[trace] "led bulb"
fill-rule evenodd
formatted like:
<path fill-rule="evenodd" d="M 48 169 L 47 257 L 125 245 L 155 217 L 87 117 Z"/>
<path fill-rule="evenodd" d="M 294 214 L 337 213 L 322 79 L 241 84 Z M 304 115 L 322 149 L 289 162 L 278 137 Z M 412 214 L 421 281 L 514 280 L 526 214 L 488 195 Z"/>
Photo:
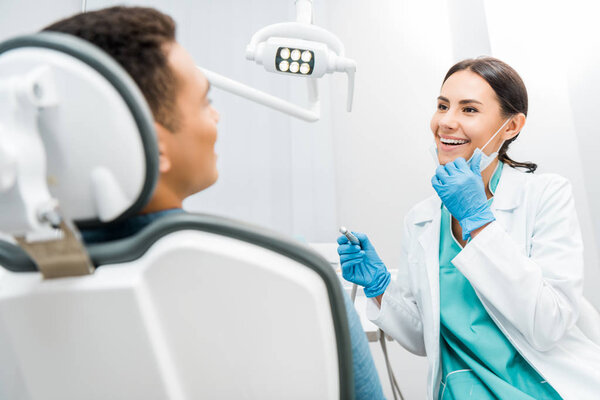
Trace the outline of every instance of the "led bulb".
<path fill-rule="evenodd" d="M 301 55 L 301 54 L 300 50 L 296 49 L 293 49 L 291 53 L 291 59 L 294 61 L 298 61 L 300 59 Z"/>
<path fill-rule="evenodd" d="M 282 59 L 288 59 L 290 56 L 290 50 L 287 48 L 282 48 L 279 54 Z"/>
<path fill-rule="evenodd" d="M 301 60 L 307 63 L 310 62 L 312 58 L 312 53 L 311 55 L 310 51 L 306 51 L 302 52 Z"/>
<path fill-rule="evenodd" d="M 279 70 L 283 72 L 287 72 L 289 68 L 289 62 L 285 60 L 284 60 L 279 63 Z"/>
<path fill-rule="evenodd" d="M 291 73 L 297 73 L 299 71 L 299 67 L 300 67 L 298 62 L 292 62 L 289 67 Z"/>
<path fill-rule="evenodd" d="M 306 63 L 302 63 L 300 67 L 300 72 L 303 74 L 308 74 L 310 71 L 310 65 Z"/>

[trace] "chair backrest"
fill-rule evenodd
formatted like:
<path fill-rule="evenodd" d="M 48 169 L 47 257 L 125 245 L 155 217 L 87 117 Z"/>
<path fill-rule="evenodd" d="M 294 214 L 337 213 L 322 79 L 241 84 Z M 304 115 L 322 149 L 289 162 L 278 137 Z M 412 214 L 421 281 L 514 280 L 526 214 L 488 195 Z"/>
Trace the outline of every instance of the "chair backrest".
<path fill-rule="evenodd" d="M 163 217 L 132 237 L 85 247 L 95 271 L 87 275 L 44 280 L 28 253 L 14 243 L 0 242 L 0 399 L 350 399 L 354 398 L 351 347 L 341 286 L 329 263 L 307 248 L 277 234 L 236 221 L 204 215 L 179 214 Z M 53 72 L 43 76 L 56 86 L 58 102 L 34 115 L 36 124 L 21 125 L 33 139 L 37 125 L 45 159 L 45 178 L 55 185 L 47 190 L 58 202 L 66 216 L 83 225 L 102 225 L 138 213 L 148 200 L 156 179 L 156 145 L 149 110 L 138 90 L 120 67 L 92 45 L 63 35 L 44 35 L 0 43 L 0 93 L 3 78 L 19 85 L 22 79 L 14 65 L 21 63 L 34 72 L 47 67 Z M 26 164 L 28 157 L 17 152 L 18 165 L 0 164 L 0 204 L 27 211 L 17 218 L 5 214 L 9 208 L 0 207 L 0 230 L 12 234 L 24 228 L 34 228 L 31 195 L 18 179 L 28 179 Z M 81 125 L 89 113 L 103 114 L 106 120 L 113 111 L 125 125 L 107 138 L 104 123 Z M 88 136 L 103 156 L 81 157 L 88 152 L 84 138 L 73 139 L 74 135 Z M 100 188 L 106 188 L 121 197 L 104 209 Z M 123 136 L 120 151 L 109 154 L 110 146 L 96 143 Z M 0 105 L 20 109 L 19 101 L 0 94 Z M 81 90 L 68 92 L 68 82 L 77 82 Z M 120 160 L 131 152 L 137 155 L 130 160 Z M 132 177 L 122 165 L 131 165 Z M 71 122 L 69 115 L 76 115 L 77 123 Z M 103 107 L 108 98 L 112 107 Z M 39 65 L 34 62 L 39 49 Z M 76 176 L 74 185 L 67 177 Z M 73 98 L 63 102 L 70 92 Z"/>
<path fill-rule="evenodd" d="M 27 198 L 29 187 L 43 184 L 50 194 L 59 200 L 63 214 L 80 225 L 91 226 L 126 218 L 137 213 L 152 193 L 158 177 L 158 153 L 155 132 L 151 112 L 135 82 L 113 59 L 100 49 L 88 42 L 65 34 L 46 33 L 17 37 L 0 43 L 0 154 L 13 156 L 16 178 L 11 186 L 4 187 L 0 183 L 0 205 L 5 212 L 0 214 L 0 229 L 16 229 L 25 219 L 21 198 Z M 40 182 L 32 180 L 32 176 L 41 172 L 45 179 Z M 0 161 L 1 179 L 9 168 Z M 41 201 L 37 192 L 26 202 Z M 33 208 L 38 204 L 24 204 Z"/>
<path fill-rule="evenodd" d="M 99 267 L 94 274 L 82 277 L 42 280 L 37 272 L 26 272 L 22 264 L 15 273 L 5 269 L 0 279 L 0 398 L 32 399 L 341 399 L 353 398 L 352 358 L 346 317 L 339 283 L 331 265 L 311 250 L 266 231 L 236 222 L 210 216 L 184 214 L 164 217 L 133 237 L 90 247 L 90 254 Z"/>

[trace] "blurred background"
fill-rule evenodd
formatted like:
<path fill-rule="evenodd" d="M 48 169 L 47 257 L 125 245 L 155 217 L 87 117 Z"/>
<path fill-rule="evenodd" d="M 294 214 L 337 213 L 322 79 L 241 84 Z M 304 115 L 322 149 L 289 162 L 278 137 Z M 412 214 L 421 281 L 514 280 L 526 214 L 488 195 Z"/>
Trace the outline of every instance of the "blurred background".
<path fill-rule="evenodd" d="M 334 243 L 339 225 L 368 233 L 386 264 L 393 270 L 400 257 L 401 228 L 405 214 L 417 202 L 434 193 L 429 183 L 435 167 L 427 148 L 433 143 L 428 121 L 434 111 L 442 79 L 449 67 L 460 59 L 490 54 L 512 65 L 521 75 L 529 91 L 529 114 L 526 126 L 508 154 L 515 160 L 537 162 L 540 173 L 553 171 L 571 180 L 585 244 L 586 277 L 585 295 L 600 309 L 600 183 L 598 160 L 600 149 L 599 110 L 596 106 L 600 85 L 600 27 L 597 23 L 600 7 L 596 2 L 579 0 L 546 2 L 454 0 L 380 0 L 373 2 L 354 0 L 313 0 L 315 23 L 338 35 L 346 47 L 346 55 L 358 62 L 353 112 L 346 113 L 346 77 L 342 74 L 327 75 L 320 83 L 322 120 L 308 124 L 216 89 L 212 91 L 213 103 L 221 115 L 217 148 L 220 179 L 213 187 L 186 200 L 186 210 L 219 214 L 259 224 L 306 242 Z M 308 100 L 305 80 L 268 73 L 263 67 L 244 59 L 245 48 L 253 33 L 267 24 L 296 20 L 294 0 L 168 0 L 134 1 L 88 0 L 86 6 L 90 10 L 119 4 L 151 6 L 171 15 L 178 23 L 178 41 L 187 48 L 200 66 L 304 106 Z M 81 0 L 0 0 L 0 40 L 35 31 L 58 19 L 82 11 Z M 396 345 L 391 345 L 391 358 L 406 399 L 425 398 L 426 359 L 413 356 Z M 380 350 L 371 346 L 387 395 L 391 398 Z"/>

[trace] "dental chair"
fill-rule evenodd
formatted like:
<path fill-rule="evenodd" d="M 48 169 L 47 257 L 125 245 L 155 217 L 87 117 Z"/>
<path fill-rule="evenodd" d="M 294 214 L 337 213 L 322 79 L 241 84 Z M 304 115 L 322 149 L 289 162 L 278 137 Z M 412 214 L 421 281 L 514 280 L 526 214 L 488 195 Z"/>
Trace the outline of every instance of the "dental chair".
<path fill-rule="evenodd" d="M 0 399 L 22 400 L 37 399 L 354 399 L 351 345 L 341 288 L 330 265 L 316 253 L 277 234 L 239 222 L 208 215 L 179 214 L 164 217 L 130 238 L 86 246 L 82 244 L 78 229 L 113 224 L 139 212 L 148 200 L 156 183 L 158 154 L 151 112 L 134 82 L 118 64 L 95 46 L 76 38 L 52 32 L 21 37 L 0 44 L 0 230 L 9 240 L 0 242 Z"/>

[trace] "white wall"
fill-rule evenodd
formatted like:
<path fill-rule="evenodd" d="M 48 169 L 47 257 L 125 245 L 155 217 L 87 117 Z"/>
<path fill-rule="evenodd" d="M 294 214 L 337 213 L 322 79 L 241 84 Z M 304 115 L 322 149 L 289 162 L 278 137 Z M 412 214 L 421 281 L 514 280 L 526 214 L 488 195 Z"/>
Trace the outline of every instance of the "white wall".
<path fill-rule="evenodd" d="M 333 237 L 335 218 L 333 153 L 327 112 L 320 122 L 313 124 L 295 120 L 285 115 L 214 89 L 211 95 L 215 107 L 221 114 L 217 147 L 220 180 L 209 189 L 191 197 L 183 205 L 189 211 L 220 214 L 262 225 L 303 240 L 326 241 Z M 178 24 L 178 40 L 191 53 L 198 65 L 301 105 L 306 104 L 306 82 L 268 73 L 263 67 L 245 60 L 245 48 L 254 32 L 265 25 L 295 19 L 294 1 L 255 0 L 251 1 L 229 0 L 191 2 L 183 0 L 165 1 L 161 0 L 141 1 L 125 1 L 129 5 L 153 6 L 171 15 Z M 124 3 L 112 0 L 88 0 L 88 10 Z M 328 86 L 321 83 L 323 109 L 329 106 Z M 317 21 L 328 10 L 323 7 L 315 11 Z"/>
<path fill-rule="evenodd" d="M 599 30 L 592 2 L 563 3 L 505 2 L 468 0 L 426 1 L 378 1 L 376 7 L 370 2 L 340 0 L 332 2 L 331 8 L 340 11 L 337 17 L 332 13 L 331 29 L 340 35 L 346 45 L 348 55 L 358 60 L 356 107 L 351 115 L 332 109 L 332 127 L 335 144 L 337 211 L 338 223 L 369 233 L 382 257 L 390 267 L 398 264 L 400 229 L 403 217 L 412 205 L 432 192 L 429 183 L 434 167 L 426 150 L 432 139 L 428 124 L 444 73 L 457 60 L 487 54 L 501 58 L 516 68 L 524 79 L 530 93 L 530 111 L 526 128 L 509 153 L 517 160 L 532 160 L 540 165 L 539 172 L 556 172 L 569 178 L 572 183 L 585 243 L 586 280 L 584 290 L 586 296 L 600 308 L 600 275 L 597 249 L 600 230 L 600 210 L 594 201 L 600 193 L 600 181 L 597 177 L 597 154 L 600 149 L 600 138 L 595 107 L 595 94 L 600 92 L 600 58 L 597 54 Z M 391 354 L 395 365 L 412 366 L 401 384 L 409 399 L 424 398 L 424 366 L 403 350 Z M 334 78 L 332 96 L 336 98 L 343 95 L 344 81 Z"/>
<path fill-rule="evenodd" d="M 560 2 L 546 2 L 544 6 L 477 0 L 380 1 L 376 4 L 356 0 L 315 1 L 316 22 L 339 35 L 346 45 L 346 54 L 358 61 L 354 112 L 345 112 L 346 78 L 342 73 L 324 79 L 321 85 L 323 121 L 311 125 L 216 90 L 211 94 L 221 114 L 218 144 L 220 179 L 215 186 L 185 202 L 188 209 L 217 213 L 244 219 L 314 242 L 334 240 L 338 224 L 370 233 L 385 259 L 393 266 L 399 259 L 397 230 L 407 209 L 432 192 L 428 180 L 434 168 L 427 150 L 432 140 L 428 124 L 445 70 L 456 60 L 489 52 L 511 63 L 522 74 L 529 88 L 531 110 L 526 129 L 512 148 L 514 156 L 539 162 L 541 171 L 556 171 L 572 179 L 586 240 L 586 261 L 597 269 L 596 235 L 600 238 L 600 208 L 588 206 L 592 198 L 600 194 L 600 180 L 595 179 L 595 149 L 600 148 L 592 95 L 600 85 L 596 70 L 600 63 L 597 50 L 600 35 L 593 2 L 578 0 L 566 6 Z M 187 1 L 150 0 L 125 2 L 159 7 L 178 21 L 178 36 L 200 65 L 304 105 L 306 91 L 303 82 L 264 72 L 263 68 L 245 60 L 243 53 L 251 34 L 266 24 L 294 19 L 294 1 L 253 0 Z M 59 0 L 49 3 L 38 0 L 0 1 L 0 38 L 36 30 L 59 18 L 80 11 L 81 1 Z M 88 10 L 120 3 L 112 0 L 88 0 Z M 555 90 L 564 107 L 548 101 L 548 91 Z"/>
<path fill-rule="evenodd" d="M 491 42 L 492 54 L 511 64 L 521 75 L 527 86 L 529 94 L 529 113 L 527 122 L 511 153 L 518 160 L 531 160 L 539 164 L 539 172 L 553 172 L 563 175 L 571 181 L 584 240 L 585 254 L 585 271 L 584 294 L 600 309 L 600 271 L 598 253 L 598 238 L 594 229 L 594 214 L 596 218 L 595 225 L 599 223 L 597 206 L 598 182 L 590 169 L 585 175 L 584 170 L 591 168 L 600 149 L 598 138 L 600 130 L 592 121 L 597 118 L 578 110 L 577 106 L 585 105 L 589 111 L 596 92 L 593 85 L 599 81 L 590 72 L 585 86 L 570 86 L 577 76 L 578 68 L 593 72 L 592 65 L 599 69 L 598 57 L 591 52 L 579 53 L 578 63 L 573 65 L 571 56 L 573 43 L 582 42 L 589 46 L 597 39 L 578 35 L 584 14 L 597 15 L 599 8 L 590 2 L 546 2 L 543 7 L 532 3 L 509 0 L 504 2 L 486 1 L 486 9 Z M 576 4 L 586 5 L 575 12 Z M 519 7 L 519 14 L 513 11 Z"/>
<path fill-rule="evenodd" d="M 324 118 L 319 122 L 312 124 L 292 119 L 285 115 L 214 89 L 211 96 L 221 116 L 217 146 L 220 179 L 213 187 L 188 199 L 184 205 L 187 210 L 225 215 L 262 225 L 303 240 L 328 241 L 335 237 L 335 174 L 329 115 L 329 85 L 325 82 L 320 85 Z M 252 0 L 187 1 L 183 0 L 154 0 L 142 1 L 87 0 L 87 9 L 91 10 L 119 4 L 153 6 L 173 16 L 178 25 L 178 39 L 189 51 L 199 65 L 301 105 L 306 105 L 306 82 L 268 73 L 260 66 L 245 60 L 245 48 L 253 33 L 265 25 L 295 19 L 294 1 Z M 0 39 L 19 34 L 32 33 L 52 22 L 80 11 L 82 1 L 58 0 L 51 2 L 36 0 L 0 1 Z M 324 5 L 315 10 L 316 21 L 326 19 L 328 8 Z M 336 106 L 344 109 L 345 103 L 341 101 Z"/>
<path fill-rule="evenodd" d="M 315 124 L 304 123 L 215 90 L 212 96 L 221 116 L 218 145 L 220 180 L 214 187 L 186 201 L 186 208 L 245 219 L 312 242 L 335 240 L 338 225 L 368 232 L 388 266 L 398 265 L 400 233 L 403 217 L 413 204 L 433 193 L 429 181 L 435 167 L 427 150 L 432 141 L 429 124 L 443 76 L 452 63 L 465 57 L 489 53 L 511 63 L 525 79 L 530 95 L 530 111 L 526 128 L 509 153 L 517 160 L 531 160 L 540 164 L 540 172 L 558 172 L 572 181 L 586 246 L 586 295 L 600 307 L 598 244 L 600 237 L 600 210 L 596 200 L 600 194 L 597 160 L 600 143 L 595 96 L 600 92 L 600 28 L 595 18 L 599 14 L 593 1 L 545 2 L 454 0 L 379 0 L 375 3 L 357 0 L 314 0 L 317 23 L 339 35 L 346 47 L 346 54 L 358 62 L 353 113 L 345 112 L 346 80 L 344 74 L 325 78 L 322 84 L 323 120 Z M 244 49 L 252 34 L 263 25 L 294 19 L 293 0 L 224 0 L 214 1 L 156 0 L 125 3 L 155 6 L 173 15 L 179 25 L 179 40 L 187 47 L 200 65 L 269 92 L 303 104 L 306 92 L 303 83 L 271 74 L 244 59 Z M 35 30 L 50 22 L 79 11 L 81 2 L 70 0 L 0 1 L 0 39 Z M 390 353 L 407 400 L 425 398 L 425 359 L 418 359 L 392 343 Z M 88 0 L 89 10 L 118 3 L 110 0 Z M 379 369 L 384 371 L 379 349 L 371 346 Z M 392 398 L 385 376 L 381 376 L 388 398 Z"/>
<path fill-rule="evenodd" d="M 331 2 L 331 9 L 339 11 L 336 17 L 333 13 L 330 29 L 341 37 L 348 55 L 357 59 L 355 107 L 351 115 L 340 109 L 332 109 L 332 129 L 335 147 L 337 211 L 337 224 L 368 233 L 386 264 L 392 268 L 399 263 L 400 251 L 399 245 L 404 215 L 414 204 L 433 193 L 429 182 L 436 166 L 428 150 L 433 141 L 428 122 L 434 110 L 442 78 L 452 62 L 453 47 L 446 2 L 442 0 L 420 1 L 378 1 L 375 7 L 372 2 L 337 0 Z M 407 399 L 422 399 L 426 397 L 426 359 L 414 356 L 395 343 L 390 343 L 390 355 L 401 388 Z M 333 80 L 332 97 L 337 99 L 344 96 L 345 80 L 339 76 Z M 385 371 L 380 349 L 372 344 L 371 349 L 380 371 Z M 393 399 L 387 378 L 380 373 L 386 396 Z"/>
<path fill-rule="evenodd" d="M 427 149 L 432 139 L 428 125 L 443 76 L 452 63 L 463 58 L 489 54 L 505 60 L 520 72 L 529 90 L 530 110 L 526 127 L 509 152 L 516 160 L 531 160 L 539 164 L 539 172 L 558 172 L 571 180 L 585 242 L 586 277 L 585 294 L 600 308 L 600 274 L 597 248 L 600 235 L 600 208 L 590 206 L 600 193 L 600 180 L 595 177 L 597 153 L 600 149 L 600 137 L 594 105 L 594 95 L 600 87 L 597 71 L 600 67 L 600 57 L 596 51 L 600 28 L 593 22 L 596 15 L 594 3 L 581 1 L 567 5 L 562 2 L 539 3 L 459 1 L 455 0 L 418 2 L 404 1 L 380 1 L 376 7 L 364 1 L 332 1 L 331 9 L 344 10 L 338 18 L 332 17 L 331 28 L 346 44 L 348 54 L 358 61 L 356 103 L 354 112 L 348 115 L 339 110 L 332 110 L 333 131 L 336 156 L 337 213 L 338 223 L 369 233 L 383 258 L 391 265 L 397 264 L 399 255 L 399 228 L 408 209 L 431 192 L 429 181 L 433 168 Z M 344 80 L 334 78 L 333 97 L 343 96 Z"/>
<path fill-rule="evenodd" d="M 600 33 L 597 17 L 600 13 L 600 3 L 577 0 L 562 8 L 562 18 L 570 22 L 569 28 L 561 31 L 569 34 L 564 53 L 567 74 L 570 105 L 576 134 L 580 160 L 583 173 L 583 188 L 587 195 L 590 215 L 580 214 L 581 219 L 585 218 L 586 250 L 586 280 L 585 284 L 586 296 L 593 300 L 598 308 L 600 305 L 600 253 L 600 180 L 598 176 L 598 156 L 600 152 L 600 131 L 599 116 L 594 94 L 600 92 Z"/>
<path fill-rule="evenodd" d="M 0 41 L 13 36 L 32 33 L 57 20 L 76 13 L 81 10 L 81 1 L 77 0 L 60 0 L 49 2 L 37 0 L 0 0 Z"/>
<path fill-rule="evenodd" d="M 400 234 L 404 216 L 411 206 L 434 192 L 429 182 L 435 168 L 434 162 L 428 150 L 433 141 L 429 126 L 429 120 L 434 110 L 442 78 L 452 60 L 452 44 L 445 0 L 434 0 L 426 2 L 381 0 L 375 8 L 371 2 L 338 0 L 332 2 L 331 9 L 344 10 L 337 18 L 332 18 L 331 29 L 338 34 L 346 46 L 347 55 L 356 59 L 358 65 L 356 78 L 355 107 L 351 115 L 339 109 L 332 109 L 332 128 L 335 146 L 337 209 L 338 223 L 352 229 L 367 232 L 375 243 L 382 257 L 392 266 L 398 263 Z M 345 81 L 340 77 L 335 77 L 332 97 L 337 98 L 344 95 Z"/>

